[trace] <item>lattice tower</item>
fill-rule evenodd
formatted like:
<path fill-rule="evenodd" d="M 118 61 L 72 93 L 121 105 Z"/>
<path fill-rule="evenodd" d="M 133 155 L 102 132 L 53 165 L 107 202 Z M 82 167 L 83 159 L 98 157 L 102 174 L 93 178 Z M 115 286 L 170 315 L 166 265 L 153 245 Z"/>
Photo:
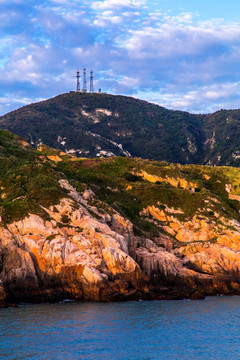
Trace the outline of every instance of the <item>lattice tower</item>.
<path fill-rule="evenodd" d="M 90 74 L 90 93 L 93 93 L 94 92 L 93 81 L 93 72 L 91 69 Z"/>
<path fill-rule="evenodd" d="M 76 92 L 80 92 L 80 73 L 78 69 L 76 72 L 77 83 L 76 88 Z"/>

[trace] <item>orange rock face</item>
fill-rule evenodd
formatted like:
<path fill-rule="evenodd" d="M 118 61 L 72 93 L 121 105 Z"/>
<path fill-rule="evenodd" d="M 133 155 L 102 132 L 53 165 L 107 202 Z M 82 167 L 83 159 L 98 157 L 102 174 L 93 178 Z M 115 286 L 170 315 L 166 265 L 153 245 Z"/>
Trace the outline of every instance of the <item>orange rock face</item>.
<path fill-rule="evenodd" d="M 139 266 L 128 253 L 134 246 L 134 237 L 131 223 L 117 214 L 113 214 L 108 221 L 112 222 L 112 228 L 102 219 L 105 215 L 99 214 L 94 217 L 89 213 L 90 207 L 87 206 L 87 202 L 71 189 L 76 200 L 77 195 L 78 204 L 72 199 L 62 199 L 59 205 L 45 209 L 51 220 L 46 221 L 36 215 L 32 214 L 22 220 L 0 228 L 0 253 L 3 258 L 3 269 L 0 277 L 10 300 L 32 298 L 36 300 L 41 298 L 70 297 L 79 299 L 98 300 L 110 300 L 128 296 L 128 287 L 132 288 L 136 293 L 145 281 L 145 277 Z M 124 289 L 119 297 L 119 285 Z"/>
<path fill-rule="evenodd" d="M 0 227 L 0 306 L 22 300 L 33 301 L 58 300 L 64 298 L 71 298 L 84 300 L 109 301 L 144 298 L 148 299 L 161 298 L 197 297 L 202 295 L 222 293 L 229 294 L 240 293 L 240 224 L 235 220 L 220 219 L 220 226 L 198 214 L 184 222 L 177 219 L 177 215 L 182 214 L 181 210 L 170 208 L 160 209 L 156 206 L 149 206 L 141 211 L 141 215 L 159 225 L 159 235 L 153 238 L 135 237 L 132 223 L 113 210 L 111 214 L 101 211 L 90 205 L 95 193 L 89 191 L 82 196 L 65 180 L 61 180 L 60 185 L 69 191 L 70 198 L 63 198 L 58 205 L 45 209 L 48 216 L 48 221 L 32 213 L 22 220 Z"/>
<path fill-rule="evenodd" d="M 173 217 L 167 216 L 166 211 L 160 210 L 153 206 L 143 210 L 142 214 L 146 216 L 150 215 L 159 222 L 159 226 L 172 236 L 169 239 L 175 246 L 167 248 L 165 244 L 166 255 L 161 248 L 161 258 L 159 252 L 152 254 L 146 254 L 146 249 L 142 248 L 137 249 L 137 261 L 141 264 L 141 268 L 149 274 L 158 277 L 162 272 L 168 284 L 171 278 L 176 286 L 181 283 L 186 292 L 191 291 L 197 291 L 204 294 L 229 293 L 240 293 L 240 230 L 239 223 L 235 220 L 220 218 L 221 223 L 217 224 L 214 219 L 211 221 L 203 216 L 195 215 L 190 221 L 182 222 Z M 169 257 L 169 252 L 176 257 Z M 176 247 L 175 239 L 179 242 Z M 235 226 L 235 230 L 231 229 Z"/>

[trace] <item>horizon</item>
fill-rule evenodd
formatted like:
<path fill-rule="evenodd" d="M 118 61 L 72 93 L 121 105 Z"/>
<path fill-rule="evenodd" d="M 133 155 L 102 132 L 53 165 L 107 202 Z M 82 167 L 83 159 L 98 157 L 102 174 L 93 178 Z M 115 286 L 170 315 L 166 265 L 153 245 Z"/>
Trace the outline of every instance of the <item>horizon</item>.
<path fill-rule="evenodd" d="M 192 113 L 211 113 L 221 109 L 239 109 L 240 93 L 240 71 L 239 67 L 240 51 L 240 20 L 239 16 L 240 4 L 237 0 L 233 0 L 230 7 L 225 1 L 212 0 L 209 4 L 206 0 L 192 2 L 188 0 L 172 0 L 170 5 L 167 0 L 108 0 L 84 1 L 73 0 L 70 5 L 67 0 L 47 0 L 43 2 L 30 0 L 26 3 L 21 0 L 0 0 L 1 21 L 0 92 L 0 114 L 5 114 L 27 104 L 56 96 L 57 94 L 75 90 L 75 74 L 76 68 L 94 70 L 94 86 L 114 95 L 119 94 L 141 99 L 170 109 L 185 111 Z"/>

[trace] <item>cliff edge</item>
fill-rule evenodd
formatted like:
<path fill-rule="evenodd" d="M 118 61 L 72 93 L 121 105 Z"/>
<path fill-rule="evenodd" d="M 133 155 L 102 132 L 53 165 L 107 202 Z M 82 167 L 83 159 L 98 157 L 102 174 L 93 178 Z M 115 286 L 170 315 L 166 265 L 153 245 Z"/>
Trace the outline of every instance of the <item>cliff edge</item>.
<path fill-rule="evenodd" d="M 240 294 L 240 237 L 239 198 L 240 171 L 235 168 L 224 168 L 189 165 L 185 166 L 138 159 L 119 158 L 101 159 L 77 159 L 56 150 L 42 146 L 41 151 L 33 150 L 26 141 L 6 131 L 0 131 L 0 285 L 0 307 L 23 301 L 58 301 L 66 298 L 89 301 L 120 301 L 138 299 L 158 299 L 199 298 L 207 295 L 226 294 Z"/>

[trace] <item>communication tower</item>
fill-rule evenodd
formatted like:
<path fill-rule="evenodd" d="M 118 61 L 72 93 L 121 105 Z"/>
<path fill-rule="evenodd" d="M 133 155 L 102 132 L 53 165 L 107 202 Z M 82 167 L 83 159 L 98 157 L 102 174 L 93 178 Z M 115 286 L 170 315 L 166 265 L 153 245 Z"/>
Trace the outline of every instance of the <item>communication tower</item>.
<path fill-rule="evenodd" d="M 93 72 L 91 69 L 90 74 L 90 93 L 93 93 L 94 92 L 93 83 Z"/>
<path fill-rule="evenodd" d="M 77 83 L 76 88 L 76 92 L 80 92 L 80 73 L 78 69 L 76 72 Z"/>
<path fill-rule="evenodd" d="M 83 87 L 82 91 L 85 92 L 87 92 L 87 87 L 86 72 L 86 68 L 84 68 L 83 71 Z"/>

